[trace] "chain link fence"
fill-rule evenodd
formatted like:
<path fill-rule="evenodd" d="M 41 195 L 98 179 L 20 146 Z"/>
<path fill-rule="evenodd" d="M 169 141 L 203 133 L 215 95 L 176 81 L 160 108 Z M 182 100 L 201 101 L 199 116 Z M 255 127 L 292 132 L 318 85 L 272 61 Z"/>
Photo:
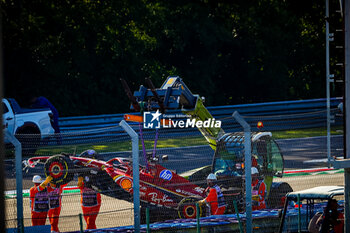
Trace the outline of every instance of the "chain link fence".
<path fill-rule="evenodd" d="M 210 146 L 200 132 L 195 128 L 179 128 L 143 129 L 139 144 L 140 154 L 140 179 L 141 223 L 147 223 L 146 211 L 148 207 L 151 222 L 165 221 L 173 224 L 188 220 L 177 220 L 195 218 L 199 209 L 202 217 L 210 215 L 213 206 L 204 204 L 197 209 L 196 204 L 208 196 L 206 179 L 209 173 L 215 174 L 225 200 L 225 221 L 230 221 L 232 233 L 238 229 L 236 210 L 244 217 L 245 208 L 244 143 L 242 128 L 232 117 L 221 119 L 221 126 L 224 131 L 219 135 L 216 146 Z M 37 135 L 16 135 L 23 147 L 23 208 L 25 228 L 32 225 L 29 190 L 33 185 L 33 175 L 40 175 L 44 180 L 48 174 L 54 177 L 54 183 L 59 181 L 63 173 L 70 177 L 61 194 L 61 208 L 58 225 L 60 232 L 79 231 L 82 223 L 84 229 L 88 228 L 83 216 L 80 220 L 79 214 L 83 214 L 81 199 L 81 192 L 78 186 L 78 176 L 83 177 L 85 183 L 101 194 L 101 205 L 96 221 L 96 228 L 112 228 L 133 225 L 134 221 L 132 190 L 132 159 L 130 138 L 119 126 L 88 131 L 58 134 L 41 141 Z M 344 173 L 342 169 L 336 170 L 328 166 L 327 159 L 326 124 L 324 111 L 290 116 L 285 121 L 282 116 L 269 117 L 261 116 L 249 116 L 244 119 L 250 124 L 252 132 L 252 165 L 257 171 L 252 173 L 256 187 L 252 188 L 255 231 L 262 230 L 262 226 L 272 225 L 266 232 L 277 232 L 279 224 L 279 212 L 283 207 L 286 193 L 325 185 L 344 186 Z M 6 228 L 17 228 L 16 180 L 15 161 L 12 148 L 8 147 L 6 157 Z M 337 112 L 336 121 L 332 124 L 331 155 L 339 158 L 343 156 L 342 116 Z M 295 221 L 298 217 L 298 209 L 295 202 L 289 205 L 284 232 L 295 232 Z M 56 155 L 67 158 L 63 161 L 70 161 L 69 172 L 60 164 L 61 160 L 48 163 L 49 158 Z M 96 150 L 98 157 L 90 158 L 79 155 L 86 150 Z M 140 126 L 136 123 L 130 123 L 136 132 L 140 134 Z M 323 200 L 312 215 L 326 206 Z M 310 216 L 303 221 L 302 229 L 306 229 Z M 256 127 L 259 121 L 263 124 L 264 128 Z M 301 212 L 305 215 L 306 211 L 304 203 Z M 305 118 L 309 120 L 309 128 L 305 122 Z M 338 198 L 341 207 L 343 197 Z M 49 217 L 44 224 L 50 225 Z M 260 190 L 262 182 L 266 187 Z M 325 126 L 318 127 L 323 121 Z"/>
<path fill-rule="evenodd" d="M 91 170 L 87 167 L 80 165 L 74 164 L 74 160 L 71 161 L 73 166 L 69 166 L 69 171 L 60 168 L 60 160 L 52 163 L 51 168 L 47 167 L 47 162 L 50 157 L 64 156 L 68 158 L 77 157 L 86 150 L 94 150 L 99 154 L 97 159 L 106 161 L 116 156 L 128 158 L 131 156 L 131 145 L 129 136 L 125 133 L 121 133 L 120 127 L 112 127 L 91 131 L 76 132 L 73 134 L 68 133 L 62 134 L 57 134 L 51 137 L 43 137 L 47 139 L 35 144 L 31 143 L 38 135 L 16 135 L 18 139 L 24 146 L 22 150 L 23 158 L 23 202 L 24 226 L 32 226 L 29 189 L 34 185 L 32 181 L 34 175 L 39 175 L 45 180 L 46 176 L 56 174 L 48 172 L 48 169 L 56 168 L 61 170 L 57 171 L 56 180 L 60 178 L 61 173 L 69 172 L 70 180 L 63 189 L 61 196 L 61 210 L 59 216 L 59 228 L 60 232 L 80 230 L 80 221 L 79 214 L 83 214 L 81 200 L 81 191 L 77 186 L 78 176 L 83 176 Z M 99 190 L 101 193 L 101 205 L 96 223 L 97 228 L 123 226 L 133 224 L 133 205 L 132 199 L 127 200 L 120 200 L 103 194 L 106 190 Z M 16 185 L 16 175 L 14 154 L 10 146 L 7 151 L 7 158 L 5 162 L 6 170 L 6 222 L 7 228 L 17 228 Z M 28 161 L 31 157 L 33 160 L 33 167 L 29 166 Z M 86 221 L 82 218 L 83 228 L 86 229 Z M 46 225 L 51 225 L 48 216 L 46 220 Z M 102 134 L 101 138 L 94 136 L 97 134 Z M 115 132 L 119 133 L 115 137 Z"/>

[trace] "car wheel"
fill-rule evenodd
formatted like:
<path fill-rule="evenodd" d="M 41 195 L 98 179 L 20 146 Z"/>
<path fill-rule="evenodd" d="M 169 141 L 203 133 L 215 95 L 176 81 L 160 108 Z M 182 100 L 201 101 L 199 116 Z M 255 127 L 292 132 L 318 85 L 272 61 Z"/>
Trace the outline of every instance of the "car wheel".
<path fill-rule="evenodd" d="M 293 190 L 289 184 L 284 182 L 279 182 L 281 183 L 273 183 L 271 187 L 270 193 L 267 200 L 266 201 L 267 206 L 270 208 L 279 208 L 283 207 L 286 194 L 293 191 Z"/>
<path fill-rule="evenodd" d="M 74 166 L 73 162 L 69 159 L 69 157 L 62 155 L 55 155 L 51 157 L 45 162 L 44 169 L 44 171 L 46 176 L 50 176 L 54 179 L 50 182 L 56 185 L 62 185 L 66 184 L 72 180 L 73 180 L 74 176 L 74 171 L 73 173 Z"/>
<path fill-rule="evenodd" d="M 186 197 L 181 200 L 178 206 L 178 214 L 179 218 L 196 218 L 197 214 L 196 206 L 196 202 L 199 200 L 191 197 Z M 204 207 L 200 205 L 199 207 L 200 217 L 203 217 L 205 214 L 205 208 L 202 208 Z"/>

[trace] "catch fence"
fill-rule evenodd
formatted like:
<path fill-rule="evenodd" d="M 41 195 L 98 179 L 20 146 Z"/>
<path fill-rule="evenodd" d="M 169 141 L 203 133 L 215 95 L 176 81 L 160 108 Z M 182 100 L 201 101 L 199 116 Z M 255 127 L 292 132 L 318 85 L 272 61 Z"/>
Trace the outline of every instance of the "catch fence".
<path fill-rule="evenodd" d="M 226 206 L 225 216 L 230 219 L 231 232 L 239 231 L 234 205 L 235 202 L 243 220 L 245 211 L 244 140 L 241 127 L 232 116 L 219 119 L 223 130 L 218 138 L 216 147 L 211 147 L 199 131 L 192 128 L 178 128 L 142 129 L 142 138 L 139 123 L 129 123 L 139 135 L 141 223 L 146 223 L 146 208 L 150 209 L 150 222 L 166 221 L 181 228 L 181 218 L 196 218 L 196 203 L 206 197 L 207 182 L 206 178 L 209 173 L 214 172 L 225 198 Z M 33 186 L 33 175 L 40 175 L 44 180 L 49 173 L 58 181 L 62 172 L 71 178 L 63 190 L 61 198 L 61 208 L 58 227 L 61 232 L 80 231 L 80 223 L 82 219 L 83 229 L 87 227 L 85 219 L 79 217 L 83 212 L 81 202 L 81 192 L 78 186 L 78 177 L 83 177 L 84 183 L 101 194 L 101 206 L 96 221 L 97 228 L 117 229 L 122 226 L 134 225 L 134 211 L 132 191 L 132 150 L 130 138 L 120 126 L 70 132 L 52 136 L 49 140 L 38 143 L 36 135 L 17 135 L 23 147 L 23 204 L 24 226 L 29 227 L 33 224 L 30 207 L 29 189 Z M 290 191 L 297 191 L 318 186 L 331 185 L 344 185 L 343 169 L 336 170 L 328 166 L 327 159 L 326 124 L 324 110 L 315 112 L 288 115 L 287 119 L 280 116 L 245 116 L 244 119 L 250 124 L 252 132 L 252 166 L 256 168 L 259 186 L 264 181 L 265 191 L 260 194 L 258 188 L 253 189 L 253 214 L 256 218 L 252 224 L 271 225 L 266 232 L 277 232 L 279 223 L 278 209 L 282 209 L 285 194 Z M 6 174 L 6 228 L 17 228 L 16 178 L 15 160 L 9 147 L 5 164 Z M 342 115 L 336 108 L 331 111 L 338 119 L 332 123 L 331 148 L 331 155 L 339 158 L 343 156 Z M 288 207 L 289 214 L 285 226 L 285 232 L 293 232 L 297 211 L 295 202 Z M 79 155 L 90 148 L 99 154 L 93 159 Z M 54 155 L 67 158 L 49 164 L 48 159 Z M 203 217 L 209 211 L 206 205 L 200 205 L 200 211 Z M 62 161 L 69 163 L 69 171 L 59 166 Z M 305 119 L 310 119 L 309 126 L 300 128 L 300 124 L 305 125 Z M 272 209 L 276 216 L 271 216 L 266 209 Z M 265 128 L 256 127 L 260 120 Z M 50 223 L 48 217 L 45 223 L 49 228 Z M 184 120 L 185 118 L 174 119 L 174 121 Z M 301 227 L 306 227 L 306 219 Z M 288 126 L 282 130 L 278 130 L 283 126 Z M 271 175 L 275 175 L 272 183 Z M 272 136 L 265 129 L 268 128 Z"/>

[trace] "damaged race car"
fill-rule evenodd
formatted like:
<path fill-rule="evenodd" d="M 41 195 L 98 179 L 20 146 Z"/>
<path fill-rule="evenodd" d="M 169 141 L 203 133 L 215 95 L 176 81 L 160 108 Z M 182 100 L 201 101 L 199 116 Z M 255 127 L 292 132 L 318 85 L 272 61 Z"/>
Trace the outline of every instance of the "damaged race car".
<path fill-rule="evenodd" d="M 132 160 L 127 158 L 116 157 L 106 161 L 99 159 L 99 155 L 93 150 L 88 150 L 79 155 L 75 155 L 63 153 L 51 156 L 32 157 L 27 161 L 27 165 L 32 168 L 39 164 L 44 164 L 44 169 L 45 175 L 53 177 L 51 182 L 56 185 L 63 185 L 72 181 L 75 175 L 84 177 L 85 182 L 89 182 L 93 189 L 105 195 L 115 198 L 127 201 L 132 202 L 133 192 L 133 179 Z M 205 197 L 205 189 L 194 184 L 170 170 L 162 166 L 155 161 L 147 162 L 147 166 L 140 165 L 139 169 L 140 183 L 140 189 L 141 211 L 145 211 L 145 207 L 149 207 L 154 217 L 153 221 L 160 220 L 162 215 L 167 218 L 196 218 L 196 202 Z M 205 213 L 204 208 L 200 208 L 200 213 L 203 217 Z M 166 208 L 166 216 L 161 212 Z M 144 212 L 140 214 L 144 218 Z"/>
<path fill-rule="evenodd" d="M 171 170 L 159 165 L 159 157 L 155 159 L 157 142 L 159 131 L 155 128 L 154 150 L 151 156 L 147 155 L 143 138 L 142 127 L 144 122 L 143 115 L 124 115 L 124 120 L 138 123 L 140 127 L 140 137 L 145 165 L 139 167 L 140 183 L 141 218 L 145 216 L 143 207 L 149 207 L 151 212 L 150 216 L 157 218 L 150 221 L 168 219 L 176 217 L 183 218 L 195 218 L 197 214 L 196 209 L 196 202 L 206 197 L 205 188 L 198 185 L 206 183 L 205 178 L 210 173 L 214 173 L 218 179 L 218 183 L 221 187 L 227 206 L 226 213 L 232 213 L 237 212 L 233 205 L 234 201 L 238 204 L 238 211 L 244 211 L 245 204 L 245 140 L 251 140 L 252 164 L 257 171 L 258 184 L 264 184 L 265 190 L 255 196 L 254 207 L 258 210 L 268 208 L 282 208 L 285 194 L 292 191 L 291 185 L 284 182 L 273 182 L 273 177 L 282 177 L 284 170 L 284 161 L 282 153 L 278 145 L 274 140 L 271 132 L 253 132 L 250 138 L 245 138 L 244 132 L 225 132 L 221 125 L 211 124 L 205 126 L 203 122 L 213 122 L 215 119 L 205 107 L 201 97 L 192 93 L 183 82 L 181 78 L 171 76 L 165 81 L 161 88 L 156 89 L 148 78 L 149 89 L 143 86 L 133 95 L 125 80 L 121 81 L 131 102 L 131 109 L 138 111 L 156 111 L 155 116 L 168 110 L 181 108 L 181 113 L 191 117 L 186 120 L 196 126 L 213 150 L 213 163 L 188 176 L 188 180 Z M 45 174 L 53 177 L 53 182 L 57 184 L 65 184 L 72 180 L 75 174 L 83 175 L 95 190 L 107 196 L 132 202 L 133 190 L 133 179 L 132 160 L 118 157 L 105 161 L 101 160 L 97 154 L 85 152 L 80 155 L 61 154 L 48 157 L 36 157 L 29 159 L 28 165 L 32 167 L 39 163 L 45 163 Z M 170 119 L 161 118 L 163 124 L 171 123 Z M 206 211 L 200 206 L 200 216 L 204 216 Z M 196 122 L 202 122 L 197 126 Z"/>

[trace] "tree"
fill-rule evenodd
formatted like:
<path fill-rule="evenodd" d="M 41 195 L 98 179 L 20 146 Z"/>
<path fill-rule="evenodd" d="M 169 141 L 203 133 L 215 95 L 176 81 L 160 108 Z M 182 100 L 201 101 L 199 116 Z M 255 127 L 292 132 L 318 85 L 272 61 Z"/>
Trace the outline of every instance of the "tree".
<path fill-rule="evenodd" d="M 62 116 L 115 113 L 128 111 L 129 105 L 118 78 L 125 78 L 135 90 L 149 76 L 159 87 L 168 75 L 180 75 L 192 91 L 206 97 L 207 101 L 206 105 L 219 105 L 308 98 L 324 97 L 324 75 L 323 40 L 323 3 L 316 1 L 303 2 L 299 1 L 286 2 L 275 0 L 235 1 L 235 2 L 207 0 L 177 1 L 131 0 L 111 1 L 62 1 L 24 0 L 20 1 L 4 0 L 2 4 L 4 41 L 5 96 L 11 96 L 23 102 L 31 95 L 45 95 L 57 106 Z"/>

